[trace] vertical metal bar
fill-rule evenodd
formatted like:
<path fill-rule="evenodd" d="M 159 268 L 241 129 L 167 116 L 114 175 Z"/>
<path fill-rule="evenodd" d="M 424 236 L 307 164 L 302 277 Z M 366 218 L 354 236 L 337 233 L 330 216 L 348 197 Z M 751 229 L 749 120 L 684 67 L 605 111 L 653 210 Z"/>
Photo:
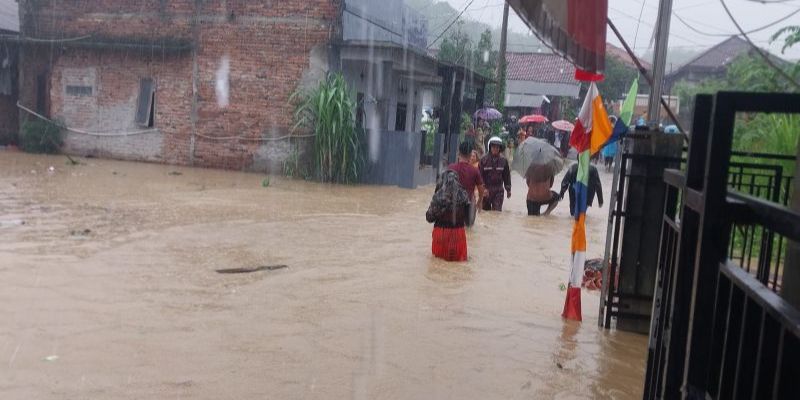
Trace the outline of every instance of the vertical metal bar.
<path fill-rule="evenodd" d="M 695 263 L 688 332 L 687 356 L 685 360 L 685 369 L 684 382 L 687 389 L 704 391 L 709 368 L 710 345 L 711 339 L 708 334 L 712 323 L 706 316 L 711 315 L 714 309 L 713 298 L 718 279 L 720 261 L 725 258 L 730 237 L 730 221 L 724 215 L 728 170 L 733 134 L 737 94 L 721 92 L 715 96 L 706 163 L 704 193 L 699 239 L 697 243 L 697 257 Z"/>
<path fill-rule="evenodd" d="M 735 373 L 738 361 L 737 357 L 740 338 L 741 338 L 741 326 L 744 309 L 744 303 L 746 298 L 743 292 L 734 285 L 731 286 L 728 311 L 724 342 L 721 363 L 717 366 L 721 368 L 718 381 L 718 398 L 723 399 L 729 399 L 733 397 L 735 390 Z"/>
<path fill-rule="evenodd" d="M 721 363 L 724 346 L 724 338 L 730 305 L 731 287 L 730 281 L 725 278 L 721 278 L 717 287 L 714 299 L 715 303 L 712 318 L 713 323 L 711 331 L 712 340 L 710 358 L 712 365 L 718 365 Z M 719 370 L 711 370 L 708 376 L 708 386 L 705 390 L 715 398 L 718 391 L 717 385 L 719 377 Z"/>
<path fill-rule="evenodd" d="M 612 248 L 612 253 L 609 278 L 609 289 L 606 297 L 607 311 L 605 317 L 605 327 L 609 330 L 611 321 L 611 309 L 613 306 L 613 298 L 617 291 L 616 282 L 618 263 L 619 237 L 622 223 L 623 207 L 624 200 L 617 201 L 616 220 L 614 231 L 614 238 Z M 627 154 L 623 154 L 620 170 L 620 176 L 618 192 L 618 199 L 624 199 L 625 183 L 627 164 L 628 159 Z"/>
<path fill-rule="evenodd" d="M 668 291 L 669 297 L 665 299 L 669 313 L 664 329 L 668 329 L 668 334 L 666 355 L 662 361 L 664 373 L 659 378 L 662 382 L 659 396 L 665 398 L 674 398 L 679 396 L 686 367 L 685 361 L 690 320 L 691 292 L 698 247 L 699 232 L 702 216 L 698 211 L 693 209 L 686 204 L 685 190 L 682 196 L 681 223 L 676 262 Z M 693 132 L 688 153 L 686 179 L 686 189 L 699 190 L 703 188 L 710 143 L 709 142 L 710 116 L 713 105 L 712 96 L 700 95 L 696 97 L 693 124 Z"/>
<path fill-rule="evenodd" d="M 618 186 L 621 179 L 620 173 L 624 150 L 624 143 L 622 140 L 619 144 L 620 149 L 615 156 L 613 182 L 612 181 L 608 215 L 608 224 L 606 234 L 606 240 L 604 252 L 604 267 L 599 307 L 598 326 L 609 328 L 605 323 L 605 314 L 609 313 L 610 304 L 604 301 L 610 288 L 608 279 L 610 275 L 612 261 L 611 252 L 611 248 L 612 244 L 616 238 L 614 231 L 614 227 L 619 225 L 619 215 L 614 212 L 617 207 L 617 202 L 623 202 L 624 200 L 618 196 Z"/>
<path fill-rule="evenodd" d="M 744 302 L 744 313 L 740 327 L 741 335 L 737 352 L 737 364 L 734 381 L 735 386 L 734 399 L 748 399 L 752 393 L 755 379 L 757 375 L 755 368 L 758 358 L 758 351 L 760 344 L 759 338 L 761 330 L 761 322 L 763 319 L 763 308 L 745 295 Z"/>
<path fill-rule="evenodd" d="M 756 381 L 753 393 L 752 400 L 758 400 L 770 398 L 773 392 L 774 374 L 778 358 L 778 345 L 780 330 L 780 324 L 764 311 L 762 320 L 756 369 L 755 373 Z"/>
<path fill-rule="evenodd" d="M 779 335 L 777 350 L 777 358 L 775 366 L 772 399 L 775 400 L 779 399 L 780 386 L 782 382 L 781 376 L 783 371 L 782 370 L 784 355 L 785 337 L 786 339 L 787 332 L 781 327 Z"/>

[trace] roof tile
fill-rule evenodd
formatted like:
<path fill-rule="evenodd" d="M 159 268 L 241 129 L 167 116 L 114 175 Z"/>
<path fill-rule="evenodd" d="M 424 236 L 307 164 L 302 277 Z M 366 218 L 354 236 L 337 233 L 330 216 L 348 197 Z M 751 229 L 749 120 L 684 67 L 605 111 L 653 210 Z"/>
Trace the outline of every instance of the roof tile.
<path fill-rule="evenodd" d="M 575 83 L 575 67 L 569 62 L 557 54 L 549 53 L 518 53 L 510 52 L 506 54 L 507 66 L 507 80 L 517 80 L 550 83 Z"/>

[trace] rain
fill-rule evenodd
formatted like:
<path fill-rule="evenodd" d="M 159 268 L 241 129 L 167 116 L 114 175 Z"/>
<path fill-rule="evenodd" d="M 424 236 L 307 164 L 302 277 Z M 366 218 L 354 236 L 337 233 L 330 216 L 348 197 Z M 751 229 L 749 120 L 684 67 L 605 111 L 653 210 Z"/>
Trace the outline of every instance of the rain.
<path fill-rule="evenodd" d="M 713 2 L 676 1 L 667 62 L 664 98 L 679 116 L 650 121 L 641 102 L 651 88 L 634 61 L 653 66 L 657 1 L 609 0 L 608 17 L 620 26 L 625 42 L 609 32 L 603 44 L 604 82 L 578 81 L 577 55 L 559 51 L 544 32 L 536 32 L 523 8 L 538 1 L 465 0 L 163 1 L 56 2 L 0 0 L 0 316 L 0 399 L 139 399 L 143 398 L 410 399 L 634 399 L 643 397 L 648 363 L 650 315 L 639 318 L 645 330 L 604 326 L 611 236 L 621 157 L 598 152 L 591 168 L 598 177 L 599 202 L 571 209 L 567 170 L 593 154 L 570 136 L 583 129 L 592 92 L 604 95 L 597 104 L 615 118 L 631 106 L 624 132 L 650 128 L 682 134 L 692 121 L 696 69 L 681 69 L 717 49 L 747 53 L 750 49 Z M 473 223 L 453 223 L 465 234 L 466 261 L 447 261 L 435 254 L 437 221 L 425 221 L 446 171 L 470 158 L 459 148 L 466 143 L 479 159 L 495 156 L 507 160 L 511 186 L 499 188 L 502 211 L 478 210 Z M 758 29 L 800 6 L 773 4 L 763 16 L 744 19 L 757 6 L 729 0 L 759 46 L 795 65 L 800 45 L 784 51 L 768 34 L 797 21 L 789 19 Z M 530 186 L 544 181 L 554 196 L 546 212 L 532 214 Z M 679 27 L 701 24 L 700 9 L 713 13 L 712 36 Z M 566 310 L 576 288 L 583 317 L 576 321 Z M 714 66 L 713 74 L 737 70 L 736 54 Z M 576 233 L 585 234 L 583 253 L 576 257 Z M 619 140 L 612 120 L 606 140 Z"/>

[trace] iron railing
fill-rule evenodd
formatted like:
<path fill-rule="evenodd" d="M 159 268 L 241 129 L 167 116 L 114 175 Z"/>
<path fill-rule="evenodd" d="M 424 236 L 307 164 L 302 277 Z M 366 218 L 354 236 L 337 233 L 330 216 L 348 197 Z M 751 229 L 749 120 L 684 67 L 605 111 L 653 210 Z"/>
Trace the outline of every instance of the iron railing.
<path fill-rule="evenodd" d="M 692 138 L 685 172 L 670 169 L 664 176 L 667 192 L 659 256 L 659 267 L 651 326 L 644 399 L 690 398 L 695 399 L 764 399 L 795 398 L 800 391 L 800 310 L 780 296 L 787 290 L 782 284 L 783 270 L 798 265 L 786 265 L 784 257 L 788 241 L 800 242 L 800 215 L 786 207 L 793 181 L 783 169 L 765 162 L 763 155 L 731 153 L 733 127 L 736 112 L 767 112 L 800 113 L 800 95 L 721 92 L 714 96 L 697 96 Z"/>
<path fill-rule="evenodd" d="M 728 188 L 787 206 L 794 179 L 781 163 L 794 162 L 794 157 L 786 155 L 738 152 L 732 151 L 733 159 L 744 160 L 729 163 Z M 775 291 L 780 289 L 780 276 L 786 244 L 784 237 L 761 227 L 741 224 L 734 224 L 731 230 L 728 257 Z M 631 315 L 628 311 L 620 309 L 620 299 L 628 295 L 620 292 L 619 287 L 621 234 L 622 221 L 626 214 L 625 203 L 620 201 L 610 203 L 616 208 L 611 212 L 612 236 L 610 254 L 607 263 L 609 270 L 607 288 L 604 293 L 602 323 L 604 327 L 611 328 L 613 318 L 619 317 L 650 318 L 650 315 Z M 679 203 L 680 191 L 669 185 L 661 234 L 666 248 L 662 250 L 662 259 L 660 259 L 660 270 L 664 271 L 664 263 L 673 262 L 677 248 L 676 238 L 679 232 Z M 624 198 L 631 162 L 639 157 L 649 157 L 622 152 L 619 162 L 620 176 L 615 189 L 617 199 Z M 685 170 L 686 158 L 673 158 L 673 162 L 680 162 Z"/>

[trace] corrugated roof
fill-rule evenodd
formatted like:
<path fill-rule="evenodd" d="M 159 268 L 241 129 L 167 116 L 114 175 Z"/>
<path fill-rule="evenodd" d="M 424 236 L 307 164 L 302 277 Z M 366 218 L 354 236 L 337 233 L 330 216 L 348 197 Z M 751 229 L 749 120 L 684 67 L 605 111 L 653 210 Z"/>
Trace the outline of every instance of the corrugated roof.
<path fill-rule="evenodd" d="M 0 0 L 0 31 L 19 32 L 19 23 L 18 4 L 16 0 Z"/>
<path fill-rule="evenodd" d="M 574 78 L 575 72 L 575 67 L 569 62 L 557 54 L 549 53 L 517 53 L 511 52 L 506 54 L 507 64 L 507 79 L 548 83 L 576 83 Z"/>

